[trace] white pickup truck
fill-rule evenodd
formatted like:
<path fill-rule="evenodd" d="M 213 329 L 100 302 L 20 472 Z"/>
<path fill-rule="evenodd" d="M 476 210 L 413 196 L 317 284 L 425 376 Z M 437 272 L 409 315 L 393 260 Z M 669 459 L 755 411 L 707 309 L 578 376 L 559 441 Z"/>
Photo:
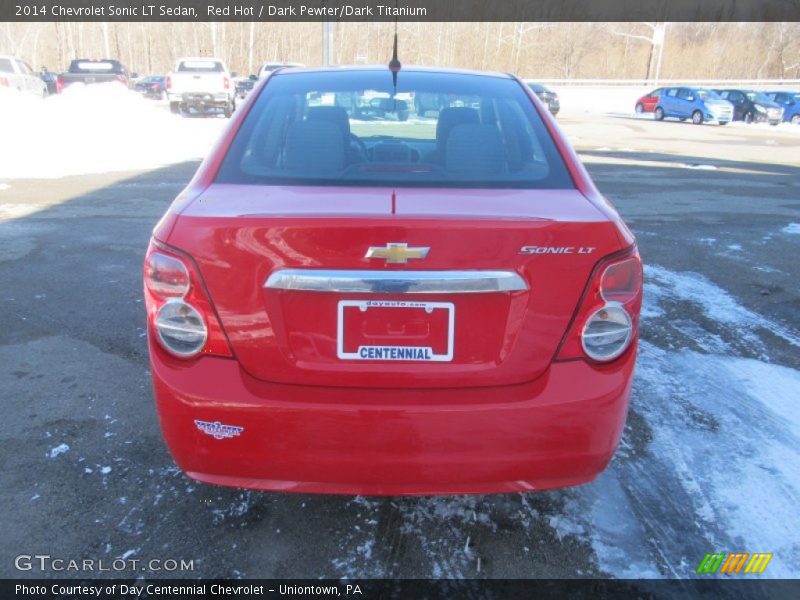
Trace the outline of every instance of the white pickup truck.
<path fill-rule="evenodd" d="M 26 92 L 41 97 L 47 96 L 47 85 L 32 70 L 25 62 L 15 57 L 7 55 L 0 55 L 0 87 L 15 89 L 21 92 Z"/>
<path fill-rule="evenodd" d="M 183 58 L 178 61 L 174 70 L 167 75 L 165 87 L 172 113 L 179 113 L 193 109 L 200 113 L 206 113 L 215 109 L 222 109 L 228 118 L 232 115 L 234 108 L 233 100 L 235 91 L 231 76 L 223 61 L 218 59 L 201 57 L 202 58 Z"/>

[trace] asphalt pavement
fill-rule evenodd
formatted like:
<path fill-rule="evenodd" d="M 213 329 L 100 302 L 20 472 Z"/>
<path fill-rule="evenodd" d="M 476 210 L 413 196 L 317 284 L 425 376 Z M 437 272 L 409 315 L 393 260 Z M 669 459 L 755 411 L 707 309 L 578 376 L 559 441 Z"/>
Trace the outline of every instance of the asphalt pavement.
<path fill-rule="evenodd" d="M 79 176 L 50 180 L 12 180 L 0 193 L 0 395 L 2 406 L 0 468 L 4 542 L 0 547 L 0 577 L 76 577 L 84 573 L 16 569 L 16 556 L 42 554 L 65 559 L 192 560 L 192 570 L 94 573 L 98 575 L 205 577 L 496 577 L 691 576 L 706 551 L 775 551 L 770 573 L 800 576 L 800 545 L 779 535 L 800 527 L 795 507 L 800 486 L 797 428 L 784 429 L 768 404 L 786 390 L 757 388 L 765 383 L 798 381 L 800 334 L 800 134 L 784 127 L 700 126 L 589 114 L 560 121 L 602 191 L 615 204 L 638 237 L 642 258 L 648 266 L 641 357 L 624 441 L 609 470 L 595 482 L 575 489 L 524 494 L 438 498 L 362 498 L 265 493 L 213 487 L 189 481 L 174 465 L 161 438 L 150 386 L 141 285 L 142 261 L 152 227 L 195 170 L 196 162 L 145 172 Z M 746 508 L 768 491 L 773 512 Z M 762 455 L 760 439 L 774 455 Z"/>

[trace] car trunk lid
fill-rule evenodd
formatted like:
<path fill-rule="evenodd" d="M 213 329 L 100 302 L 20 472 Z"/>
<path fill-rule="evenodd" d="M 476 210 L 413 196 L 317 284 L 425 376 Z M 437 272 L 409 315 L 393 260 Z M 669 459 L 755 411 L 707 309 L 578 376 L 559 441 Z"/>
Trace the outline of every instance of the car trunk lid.
<path fill-rule="evenodd" d="M 615 224 L 576 190 L 470 190 L 294 187 L 214 185 L 183 211 L 167 242 L 191 254 L 197 262 L 235 354 L 244 369 L 256 378 L 283 383 L 349 386 L 455 387 L 512 384 L 534 379 L 549 366 L 578 303 L 587 279 L 599 258 L 622 248 Z"/>

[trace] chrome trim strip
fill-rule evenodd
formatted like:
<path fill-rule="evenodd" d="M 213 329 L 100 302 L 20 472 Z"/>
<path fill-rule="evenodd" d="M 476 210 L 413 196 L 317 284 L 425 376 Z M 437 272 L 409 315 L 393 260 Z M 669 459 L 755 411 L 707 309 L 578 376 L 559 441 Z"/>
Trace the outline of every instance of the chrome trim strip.
<path fill-rule="evenodd" d="M 264 288 L 291 290 L 354 293 L 393 293 L 410 294 L 506 292 L 528 290 L 528 285 L 520 275 L 512 271 L 473 271 L 465 270 L 443 271 L 397 271 L 284 269 L 273 272 L 264 284 Z"/>

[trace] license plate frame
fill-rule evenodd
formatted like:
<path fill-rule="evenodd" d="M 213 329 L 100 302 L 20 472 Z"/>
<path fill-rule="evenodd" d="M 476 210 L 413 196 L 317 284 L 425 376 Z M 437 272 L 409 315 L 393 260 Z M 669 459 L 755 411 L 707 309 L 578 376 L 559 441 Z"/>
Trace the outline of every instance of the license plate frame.
<path fill-rule="evenodd" d="M 375 361 L 384 362 L 453 362 L 454 342 L 455 305 L 451 302 L 437 302 L 394 300 L 339 300 L 337 311 L 337 358 L 344 360 Z M 359 346 L 355 352 L 346 352 L 344 340 L 345 326 L 345 310 L 349 307 L 357 307 L 363 312 L 371 308 L 424 309 L 428 312 L 436 310 L 447 310 L 447 352 L 436 354 L 431 346 L 385 345 Z M 370 356 L 369 348 L 380 349 L 380 357 L 376 357 L 379 351 L 375 350 Z M 392 358 L 393 354 L 402 354 L 403 358 Z M 366 349 L 366 354 L 361 349 Z"/>

